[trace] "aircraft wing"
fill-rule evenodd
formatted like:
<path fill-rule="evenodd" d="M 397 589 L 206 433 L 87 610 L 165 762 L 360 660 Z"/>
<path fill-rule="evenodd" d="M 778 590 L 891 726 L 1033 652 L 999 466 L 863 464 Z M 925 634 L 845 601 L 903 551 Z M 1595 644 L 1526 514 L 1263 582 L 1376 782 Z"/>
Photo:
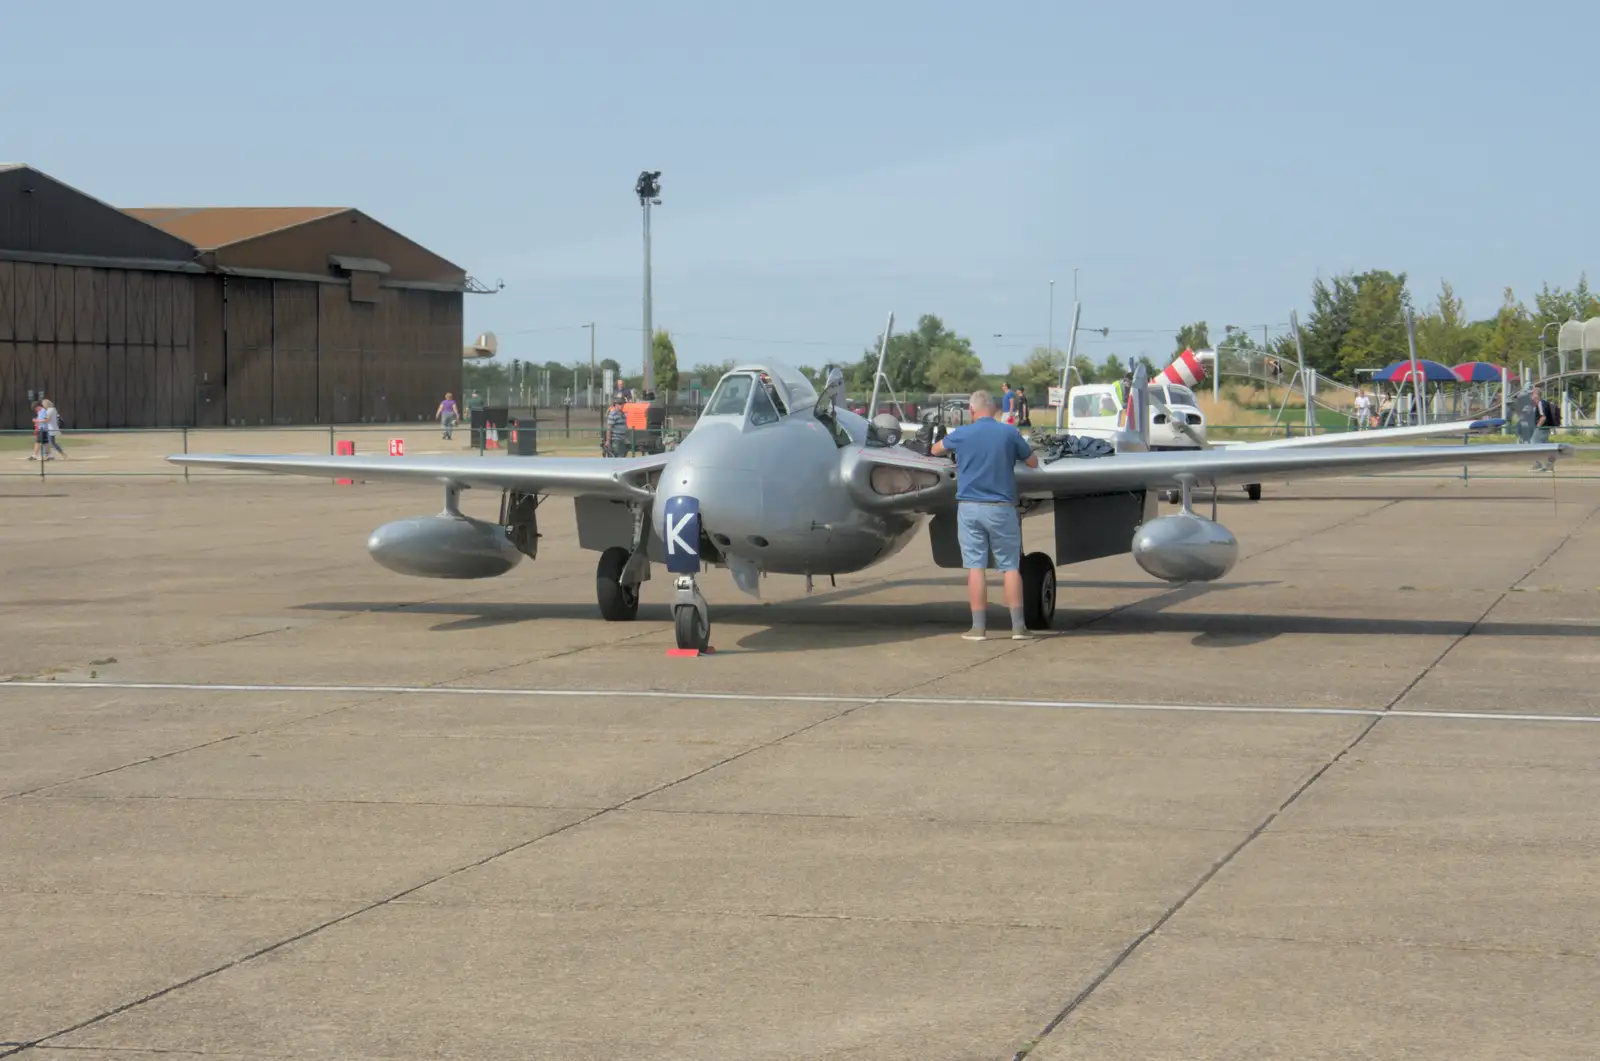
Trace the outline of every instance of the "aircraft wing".
<path fill-rule="evenodd" d="M 1464 464 L 1529 462 L 1572 454 L 1571 445 L 1551 444 L 1539 446 L 1509 445 L 1387 447 L 1237 449 L 1194 452 L 1138 452 L 1091 459 L 1065 458 L 1036 469 L 1018 468 L 1018 488 L 1025 496 L 1058 496 L 1143 489 L 1177 488 L 1180 476 L 1192 476 L 1196 485 L 1207 487 L 1237 485 L 1281 478 L 1307 479 L 1403 471 Z"/>
<path fill-rule="evenodd" d="M 1283 478 L 1306 479 L 1405 471 L 1433 467 L 1459 467 L 1464 464 L 1529 462 L 1573 454 L 1569 444 L 1492 445 L 1318 448 L 1231 448 L 1227 450 L 1126 452 L 1098 458 L 1063 458 L 1035 469 L 1017 466 L 1018 491 L 1025 498 L 1065 497 L 1125 491 L 1178 488 L 1180 476 L 1192 476 L 1196 487 L 1229 486 Z M 900 511 L 932 511 L 955 504 L 954 462 L 897 448 L 859 451 L 858 460 L 865 471 L 855 480 L 866 488 L 856 494 L 873 509 Z"/>
<path fill-rule="evenodd" d="M 1360 431 L 1346 431 L 1315 435 L 1254 441 L 1213 441 L 1208 444 L 1212 448 L 1236 451 L 1271 449 L 1321 449 L 1357 447 L 1420 439 L 1489 433 L 1503 428 L 1507 421 L 1496 417 Z"/>
<path fill-rule="evenodd" d="M 180 454 L 165 458 L 178 465 L 317 477 L 446 484 L 461 487 L 505 488 L 552 495 L 609 497 L 619 500 L 646 501 L 653 497 L 655 482 L 670 453 L 630 458 L 530 457 L 376 457 L 301 455 Z"/>

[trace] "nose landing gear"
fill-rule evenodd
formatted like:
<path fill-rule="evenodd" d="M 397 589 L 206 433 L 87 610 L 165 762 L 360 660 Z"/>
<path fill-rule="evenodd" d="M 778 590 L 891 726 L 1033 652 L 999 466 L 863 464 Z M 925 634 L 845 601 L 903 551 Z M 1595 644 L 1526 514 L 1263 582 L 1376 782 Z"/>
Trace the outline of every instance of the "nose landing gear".
<path fill-rule="evenodd" d="M 673 609 L 676 644 L 678 649 L 704 652 L 709 649 L 710 627 L 708 607 L 692 573 L 676 577 Z"/>

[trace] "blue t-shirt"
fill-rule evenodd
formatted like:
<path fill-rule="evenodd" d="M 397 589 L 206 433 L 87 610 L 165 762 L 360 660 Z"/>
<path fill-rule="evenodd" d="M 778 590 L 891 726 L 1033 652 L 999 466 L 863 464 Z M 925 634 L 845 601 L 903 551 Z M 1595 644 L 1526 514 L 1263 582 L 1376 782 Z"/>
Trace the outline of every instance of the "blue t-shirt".
<path fill-rule="evenodd" d="M 957 501 L 978 501 L 1016 504 L 1018 498 L 1015 479 L 1015 463 L 1031 457 L 1032 449 L 1018 430 L 991 417 L 984 417 L 950 432 L 943 440 L 944 448 L 955 455 L 957 466 Z"/>

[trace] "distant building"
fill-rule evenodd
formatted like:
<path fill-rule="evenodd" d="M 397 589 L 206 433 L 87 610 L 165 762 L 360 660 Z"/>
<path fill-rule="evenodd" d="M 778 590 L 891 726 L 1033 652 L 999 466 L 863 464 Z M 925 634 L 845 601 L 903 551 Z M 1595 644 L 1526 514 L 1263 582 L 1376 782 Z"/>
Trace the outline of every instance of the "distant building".
<path fill-rule="evenodd" d="M 466 271 L 354 209 L 331 207 L 111 207 L 26 165 L 0 166 L 0 429 L 27 426 L 29 391 L 54 398 L 69 427 L 200 426 L 375 422 L 429 419 L 445 390 L 460 391 Z"/>

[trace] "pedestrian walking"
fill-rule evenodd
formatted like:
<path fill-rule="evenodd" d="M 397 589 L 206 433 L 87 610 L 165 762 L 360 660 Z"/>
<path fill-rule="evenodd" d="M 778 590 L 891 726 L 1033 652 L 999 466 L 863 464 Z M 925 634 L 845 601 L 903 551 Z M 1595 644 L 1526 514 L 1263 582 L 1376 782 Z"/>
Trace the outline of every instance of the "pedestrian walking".
<path fill-rule="evenodd" d="M 1541 388 L 1535 387 L 1530 390 L 1529 414 L 1532 429 L 1530 443 L 1536 445 L 1545 444 L 1549 442 L 1552 429 L 1561 425 L 1561 419 L 1559 411 L 1553 403 L 1542 397 Z M 1542 460 L 1533 464 L 1533 471 L 1554 471 L 1553 460 L 1547 464 Z"/>
<path fill-rule="evenodd" d="M 44 399 L 40 402 L 45 414 L 46 441 L 65 459 L 67 455 L 59 440 L 61 425 L 59 412 L 52 400 Z"/>
<path fill-rule="evenodd" d="M 1371 399 L 1364 388 L 1358 391 L 1354 404 L 1357 430 L 1364 430 L 1373 426 L 1372 419 Z"/>
<path fill-rule="evenodd" d="M 995 568 L 1002 573 L 1005 600 L 1011 616 L 1014 640 L 1029 640 L 1033 636 L 1026 628 L 1020 567 L 1022 541 L 1015 468 L 1018 461 L 1037 469 L 1040 461 L 1017 429 L 996 419 L 998 411 L 994 398 L 985 390 L 974 391 L 968 400 L 973 421 L 952 431 L 930 448 L 931 455 L 953 454 L 957 465 L 957 531 L 964 564 L 968 571 L 968 593 L 973 627 L 961 637 L 970 641 L 987 639 L 987 571 L 991 554 Z"/>
<path fill-rule="evenodd" d="M 436 417 L 441 423 L 443 430 L 443 439 L 448 440 L 452 438 L 453 427 L 458 418 L 458 408 L 451 392 L 447 392 L 436 411 Z"/>
<path fill-rule="evenodd" d="M 45 460 L 50 459 L 48 452 L 48 429 L 46 416 L 41 401 L 35 400 L 30 403 L 31 411 L 31 425 L 34 435 L 34 444 L 28 460 Z"/>

